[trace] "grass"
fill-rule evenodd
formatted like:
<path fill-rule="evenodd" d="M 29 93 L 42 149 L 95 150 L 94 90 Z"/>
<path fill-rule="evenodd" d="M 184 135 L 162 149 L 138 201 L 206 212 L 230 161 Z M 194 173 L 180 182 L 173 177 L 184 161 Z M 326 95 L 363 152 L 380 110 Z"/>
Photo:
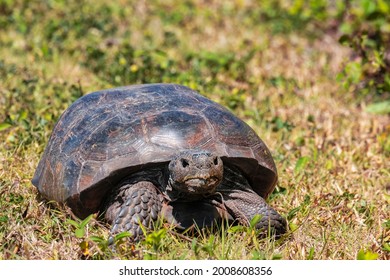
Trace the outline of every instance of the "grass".
<path fill-rule="evenodd" d="M 336 34 L 295 19 L 262 17 L 262 11 L 274 15 L 272 6 L 259 7 L 254 1 L 230 1 L 226 3 L 199 1 L 61 1 L 4 1 L 0 3 L 0 162 L 0 259 L 154 259 L 390 259 L 390 128 L 388 115 L 377 115 L 367 112 L 365 100 L 341 85 L 337 78 L 351 54 L 349 49 L 340 45 Z M 65 206 L 43 200 L 30 181 L 55 122 L 63 111 L 77 98 L 89 92 L 109 87 L 146 82 L 173 82 L 189 86 L 227 107 L 253 127 L 272 151 L 279 173 L 278 187 L 267 201 L 288 219 L 290 227 L 289 235 L 281 240 L 258 240 L 250 229 L 224 226 L 211 232 L 199 231 L 195 234 L 179 234 L 164 225 L 149 233 L 144 241 L 138 244 L 120 243 L 125 239 L 118 236 L 119 248 L 113 253 L 107 248 L 108 226 L 94 215 L 84 223 L 77 220 Z"/>

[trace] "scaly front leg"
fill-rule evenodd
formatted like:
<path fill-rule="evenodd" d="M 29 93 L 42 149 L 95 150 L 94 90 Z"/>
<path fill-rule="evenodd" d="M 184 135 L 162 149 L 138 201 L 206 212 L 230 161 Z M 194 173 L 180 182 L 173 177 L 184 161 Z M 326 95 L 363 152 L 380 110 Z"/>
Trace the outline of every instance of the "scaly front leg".
<path fill-rule="evenodd" d="M 132 239 L 136 241 L 141 237 L 143 233 L 140 225 L 142 224 L 145 228 L 152 228 L 152 222 L 157 220 L 160 214 L 162 205 L 162 196 L 159 194 L 156 186 L 150 182 L 146 181 L 142 181 L 132 184 L 125 184 L 116 190 L 107 203 L 107 207 L 105 213 L 106 220 L 112 224 L 109 243 L 113 243 L 112 236 L 123 231 L 129 231 L 132 235 Z"/>
<path fill-rule="evenodd" d="M 261 217 L 260 221 L 256 224 L 256 228 L 260 230 L 265 234 L 269 233 L 273 234 L 277 237 L 279 237 L 286 232 L 287 224 L 285 219 L 275 210 L 266 203 L 264 199 L 254 192 L 254 191 L 250 189 L 248 190 L 233 190 L 224 192 L 223 196 L 224 198 L 224 204 L 228 210 L 229 213 L 243 225 L 249 225 L 249 222 L 253 219 L 255 215 L 260 215 Z"/>

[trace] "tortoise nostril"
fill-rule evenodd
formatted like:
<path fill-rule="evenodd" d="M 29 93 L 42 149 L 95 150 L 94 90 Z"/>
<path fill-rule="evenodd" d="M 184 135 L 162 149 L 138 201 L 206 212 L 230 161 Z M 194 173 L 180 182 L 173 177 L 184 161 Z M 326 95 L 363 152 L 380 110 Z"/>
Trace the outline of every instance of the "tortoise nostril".
<path fill-rule="evenodd" d="M 189 166 L 189 162 L 185 159 L 181 159 L 181 163 L 183 168 L 187 168 L 185 167 Z"/>
<path fill-rule="evenodd" d="M 218 157 L 215 157 L 214 160 L 214 165 L 218 165 L 219 162 Z"/>

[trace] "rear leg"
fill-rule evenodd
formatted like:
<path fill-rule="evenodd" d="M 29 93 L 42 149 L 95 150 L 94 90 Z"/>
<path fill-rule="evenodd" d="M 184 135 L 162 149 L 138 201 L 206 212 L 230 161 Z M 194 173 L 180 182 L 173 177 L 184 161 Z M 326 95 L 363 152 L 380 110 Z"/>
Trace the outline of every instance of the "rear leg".
<path fill-rule="evenodd" d="M 150 228 L 153 226 L 153 222 L 157 220 L 161 212 L 162 196 L 158 191 L 156 186 L 152 183 L 147 181 L 143 181 L 133 184 L 126 184 L 117 189 L 107 203 L 107 207 L 105 213 L 105 218 L 112 226 L 110 233 L 109 243 L 113 243 L 113 236 L 118 233 L 125 231 L 130 232 L 133 240 L 138 241 L 143 234 L 141 225 L 146 228 Z"/>

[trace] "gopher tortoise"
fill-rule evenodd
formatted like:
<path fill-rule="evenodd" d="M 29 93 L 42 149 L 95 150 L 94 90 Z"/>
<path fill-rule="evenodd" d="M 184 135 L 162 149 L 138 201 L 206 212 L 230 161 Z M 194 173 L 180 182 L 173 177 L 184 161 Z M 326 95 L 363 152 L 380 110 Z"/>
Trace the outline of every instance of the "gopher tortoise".
<path fill-rule="evenodd" d="M 78 217 L 82 218 L 99 211 L 111 225 L 110 236 L 126 230 L 131 233 L 133 240 L 139 240 L 143 233 L 142 228 L 150 228 L 160 216 L 181 230 L 192 226 L 209 227 L 224 220 L 247 225 L 257 213 L 261 218 L 256 227 L 261 233 L 279 236 L 286 232 L 286 220 L 264 201 L 274 188 L 277 180 L 277 171 L 269 150 L 263 142 L 249 126 L 220 105 L 183 86 L 172 84 L 144 84 L 117 88 L 90 93 L 77 100 L 64 112 L 55 126 L 32 181 L 42 195 L 48 199 L 66 203 Z"/>

